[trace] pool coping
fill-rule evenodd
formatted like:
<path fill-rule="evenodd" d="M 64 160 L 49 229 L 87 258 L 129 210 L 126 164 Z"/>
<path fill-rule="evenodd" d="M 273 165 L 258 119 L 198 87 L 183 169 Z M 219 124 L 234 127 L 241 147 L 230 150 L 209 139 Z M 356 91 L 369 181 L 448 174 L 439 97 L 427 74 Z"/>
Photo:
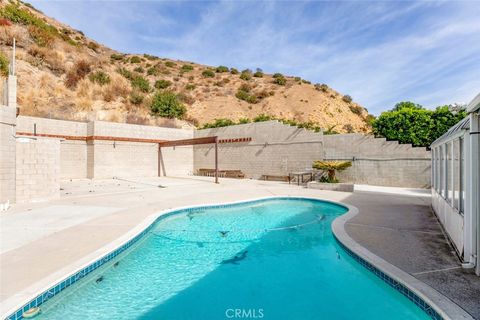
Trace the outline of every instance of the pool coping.
<path fill-rule="evenodd" d="M 358 209 L 351 205 L 317 197 L 311 197 L 283 195 L 277 195 L 243 200 L 218 203 L 205 203 L 200 205 L 176 207 L 158 211 L 150 215 L 129 231 L 115 240 L 71 264 L 62 268 L 7 299 L 0 304 L 2 311 L 1 319 L 21 319 L 23 312 L 35 306 L 42 304 L 93 271 L 111 261 L 140 240 L 158 220 L 168 215 L 187 210 L 198 210 L 204 208 L 210 208 L 227 207 L 242 204 L 252 203 L 272 199 L 295 199 L 318 200 L 342 206 L 348 209 L 346 213 L 336 218 L 332 224 L 333 235 L 349 254 L 360 258 L 360 263 L 369 269 L 362 261 L 372 265 L 382 273 L 396 280 L 417 295 L 445 319 L 473 319 L 470 315 L 447 298 L 419 280 L 401 270 L 375 255 L 349 237 L 344 228 L 345 223 L 358 213 Z M 381 277 L 387 284 L 387 280 Z"/>
<path fill-rule="evenodd" d="M 353 258 L 388 284 L 397 290 L 425 311 L 435 320 L 433 312 L 443 319 L 448 320 L 475 320 L 472 316 L 459 306 L 448 298 L 433 288 L 392 264 L 373 253 L 349 236 L 345 229 L 345 224 L 360 212 L 356 207 L 341 203 L 350 209 L 348 212 L 336 218 L 332 223 L 332 231 L 335 238 L 340 244 Z"/>

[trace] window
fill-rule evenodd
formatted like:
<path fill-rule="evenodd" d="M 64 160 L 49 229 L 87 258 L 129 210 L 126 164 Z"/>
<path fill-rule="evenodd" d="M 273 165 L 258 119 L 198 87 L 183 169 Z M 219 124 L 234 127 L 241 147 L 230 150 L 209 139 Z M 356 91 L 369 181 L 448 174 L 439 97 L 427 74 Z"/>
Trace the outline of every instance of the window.
<path fill-rule="evenodd" d="M 452 181 L 452 143 L 451 141 L 445 144 L 446 150 L 446 155 L 445 176 L 445 190 L 446 194 L 445 194 L 447 202 L 452 203 L 453 184 Z"/>
<path fill-rule="evenodd" d="M 465 188 L 466 190 L 465 181 L 465 154 L 464 139 L 460 137 L 459 142 L 460 163 L 459 168 L 460 172 L 459 177 L 460 177 L 459 190 L 459 209 L 460 213 L 464 214 L 465 204 Z"/>
<path fill-rule="evenodd" d="M 439 192 L 439 194 L 443 197 L 445 197 L 445 188 L 444 190 L 445 182 L 445 145 L 441 145 L 439 148 L 440 158 L 440 162 L 439 166 L 440 170 Z"/>
<path fill-rule="evenodd" d="M 456 138 L 453 142 L 452 169 L 452 204 L 454 208 L 459 209 L 459 203 L 460 181 L 460 140 Z"/>

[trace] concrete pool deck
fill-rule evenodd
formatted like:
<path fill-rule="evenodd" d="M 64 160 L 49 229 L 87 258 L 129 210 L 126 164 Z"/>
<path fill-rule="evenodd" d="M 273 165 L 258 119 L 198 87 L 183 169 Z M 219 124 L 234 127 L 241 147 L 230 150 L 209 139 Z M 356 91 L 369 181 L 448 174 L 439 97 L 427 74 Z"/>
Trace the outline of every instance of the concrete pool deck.
<path fill-rule="evenodd" d="M 373 253 L 434 288 L 459 305 L 475 318 L 480 319 L 480 278 L 463 270 L 430 208 L 430 197 L 428 191 L 359 186 L 355 193 L 348 193 L 308 189 L 284 183 L 249 180 L 222 179 L 219 185 L 212 183 L 212 178 L 194 177 L 178 178 L 148 178 L 124 180 L 83 180 L 62 182 L 61 199 L 49 202 L 18 205 L 0 214 L 0 291 L 1 315 L 10 307 L 5 302 L 25 301 L 39 288 L 37 284 L 55 274 L 66 274 L 81 260 L 126 234 L 155 212 L 182 206 L 236 201 L 269 196 L 301 196 L 327 199 L 351 204 L 359 209 L 359 213 L 345 224 L 345 229 L 352 238 Z"/>

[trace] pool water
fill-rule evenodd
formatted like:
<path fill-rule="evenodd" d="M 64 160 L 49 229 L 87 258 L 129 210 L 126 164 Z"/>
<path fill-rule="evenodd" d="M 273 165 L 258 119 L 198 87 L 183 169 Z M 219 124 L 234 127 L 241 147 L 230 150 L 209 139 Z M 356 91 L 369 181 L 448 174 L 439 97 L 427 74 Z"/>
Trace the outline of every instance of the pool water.
<path fill-rule="evenodd" d="M 397 319 L 429 319 L 426 313 L 401 294 L 356 262 L 341 248 L 332 235 L 331 224 L 334 219 L 347 211 L 345 207 L 321 201 L 302 199 L 271 199 L 258 202 L 241 204 L 227 207 L 197 210 L 170 215 L 158 221 L 144 238 L 129 252 L 121 255 L 108 265 L 99 269 L 41 306 L 42 312 L 36 319 L 204 319 Z"/>

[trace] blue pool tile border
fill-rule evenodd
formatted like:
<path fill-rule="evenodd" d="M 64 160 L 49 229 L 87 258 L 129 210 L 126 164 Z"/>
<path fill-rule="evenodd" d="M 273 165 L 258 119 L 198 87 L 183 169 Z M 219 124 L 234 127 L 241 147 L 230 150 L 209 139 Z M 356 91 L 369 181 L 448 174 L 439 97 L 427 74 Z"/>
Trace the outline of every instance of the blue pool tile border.
<path fill-rule="evenodd" d="M 352 251 L 341 242 L 334 233 L 334 237 L 343 250 L 357 262 L 382 280 L 390 286 L 402 294 L 425 312 L 431 319 L 438 320 L 445 320 L 439 313 L 414 292 L 404 285 L 391 277 Z"/>
<path fill-rule="evenodd" d="M 342 204 L 319 199 L 296 197 L 272 197 L 226 204 L 194 206 L 188 208 L 174 209 L 159 216 L 153 222 L 137 235 L 116 249 L 93 262 L 40 294 L 25 304 L 7 317 L 8 320 L 17 320 L 24 319 L 22 314 L 32 308 L 40 306 L 95 270 L 109 262 L 123 252 L 131 247 L 149 232 L 155 225 L 159 221 L 175 214 L 210 209 L 217 209 L 226 208 L 234 206 L 250 205 L 256 203 L 279 200 L 318 201 L 331 203 L 348 210 L 348 208 Z M 435 310 L 422 299 L 412 291 L 377 268 L 353 252 L 340 242 L 334 234 L 335 238 L 342 248 L 360 264 L 372 272 L 389 285 L 400 292 L 423 310 L 434 320 L 445 320 Z"/>

